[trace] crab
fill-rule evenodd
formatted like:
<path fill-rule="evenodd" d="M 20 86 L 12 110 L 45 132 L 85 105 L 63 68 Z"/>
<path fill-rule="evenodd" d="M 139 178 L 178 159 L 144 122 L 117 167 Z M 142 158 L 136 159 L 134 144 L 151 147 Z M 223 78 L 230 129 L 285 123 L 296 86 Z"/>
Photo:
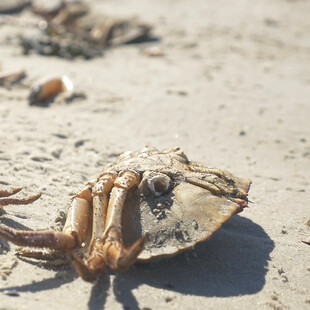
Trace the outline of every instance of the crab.
<path fill-rule="evenodd" d="M 248 204 L 247 196 L 251 183 L 251 179 L 238 177 L 227 171 L 190 161 L 179 147 L 163 151 L 150 147 L 146 147 L 139 152 L 124 152 L 116 161 L 105 166 L 101 174 L 95 179 L 87 183 L 85 187 L 73 197 L 62 231 L 46 230 L 34 231 L 16 230 L 0 224 L 0 237 L 13 243 L 31 249 L 20 253 L 28 257 L 43 258 L 43 253 L 31 248 L 48 248 L 48 255 L 63 254 L 72 259 L 72 264 L 79 275 L 86 281 L 93 281 L 105 271 L 106 266 L 115 271 L 125 271 L 136 262 L 144 262 L 173 256 L 188 249 L 192 249 L 197 243 L 207 240 L 227 221 L 235 214 L 241 212 Z M 40 196 L 33 196 L 26 200 L 19 200 L 7 198 L 0 199 L 0 205 L 26 203 L 36 200 Z M 15 193 L 14 189 L 10 192 L 0 192 L 2 196 Z"/>

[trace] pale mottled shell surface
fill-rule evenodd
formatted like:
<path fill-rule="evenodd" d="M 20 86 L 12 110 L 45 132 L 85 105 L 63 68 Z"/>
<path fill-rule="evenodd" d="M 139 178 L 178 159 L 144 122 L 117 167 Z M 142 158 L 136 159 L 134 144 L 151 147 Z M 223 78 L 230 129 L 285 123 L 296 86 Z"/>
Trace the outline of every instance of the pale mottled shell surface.
<path fill-rule="evenodd" d="M 237 177 L 227 171 L 209 167 L 201 164 L 190 162 L 181 150 L 176 148 L 162 152 L 152 149 L 135 153 L 131 152 L 123 154 L 117 161 L 105 167 L 104 171 L 115 170 L 132 169 L 141 173 L 143 177 L 139 187 L 129 192 L 125 202 L 122 225 L 124 244 L 131 244 L 148 233 L 148 239 L 142 252 L 138 257 L 138 261 L 145 261 L 172 256 L 180 252 L 193 247 L 198 243 L 208 239 L 227 221 L 235 214 L 242 211 L 247 204 L 247 195 L 251 183 L 250 179 Z M 143 180 L 149 181 L 154 179 L 157 172 L 161 176 L 165 173 L 171 180 L 169 189 L 159 196 L 151 191 L 150 186 L 143 186 Z M 219 193 L 217 188 L 222 188 Z M 203 184 L 207 181 L 207 187 Z"/>

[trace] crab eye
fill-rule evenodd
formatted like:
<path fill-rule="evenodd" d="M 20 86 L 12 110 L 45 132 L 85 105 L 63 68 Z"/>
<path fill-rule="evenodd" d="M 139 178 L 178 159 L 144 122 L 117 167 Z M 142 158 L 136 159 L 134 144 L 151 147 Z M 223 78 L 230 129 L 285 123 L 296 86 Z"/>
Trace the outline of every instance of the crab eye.
<path fill-rule="evenodd" d="M 147 185 L 149 189 L 155 197 L 158 197 L 165 193 L 166 193 L 169 188 L 171 180 L 168 176 L 160 173 L 152 174 L 151 172 L 147 177 Z"/>

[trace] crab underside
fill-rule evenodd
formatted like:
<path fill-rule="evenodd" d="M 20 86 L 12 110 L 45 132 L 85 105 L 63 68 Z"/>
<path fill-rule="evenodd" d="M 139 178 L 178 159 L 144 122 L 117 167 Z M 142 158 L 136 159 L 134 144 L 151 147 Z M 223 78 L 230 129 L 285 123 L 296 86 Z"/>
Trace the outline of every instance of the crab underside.
<path fill-rule="evenodd" d="M 237 177 L 229 172 L 189 161 L 183 151 L 177 148 L 161 152 L 148 146 L 139 152 L 125 152 L 115 162 L 108 164 L 97 178 L 86 184 L 85 188 L 73 197 L 63 230 L 59 232 L 53 230 L 35 231 L 19 231 L 0 224 L 0 237 L 18 245 L 29 248 L 20 251 L 19 255 L 45 259 L 60 254 L 64 254 L 70 257 L 77 272 L 85 281 L 93 281 L 104 271 L 106 266 L 113 270 L 124 271 L 137 261 L 145 261 L 172 256 L 193 247 L 198 243 L 208 239 L 228 220 L 235 214 L 242 211 L 247 205 L 247 196 L 251 182 L 250 179 Z M 0 190 L 0 207 L 10 204 L 26 204 L 35 201 L 40 195 L 33 196 L 27 199 L 16 199 L 8 197 L 21 189 Z M 48 255 L 43 251 L 37 248 L 48 248 Z M 80 254 L 82 248 L 83 255 Z"/>

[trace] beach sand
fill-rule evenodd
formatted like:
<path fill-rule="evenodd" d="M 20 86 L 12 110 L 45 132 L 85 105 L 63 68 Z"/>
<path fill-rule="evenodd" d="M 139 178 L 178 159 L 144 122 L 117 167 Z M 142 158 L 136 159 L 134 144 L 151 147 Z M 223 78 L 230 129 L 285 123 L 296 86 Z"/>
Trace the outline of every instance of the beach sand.
<path fill-rule="evenodd" d="M 0 88 L 0 185 L 25 186 L 19 197 L 42 192 L 42 197 L 33 204 L 25 206 L 7 206 L 0 216 L 1 223 L 17 229 L 29 228 L 34 229 L 58 228 L 59 215 L 68 209 L 71 197 L 89 180 L 100 173 L 102 167 L 126 150 L 138 150 L 149 144 L 162 150 L 179 145 L 191 160 L 222 168 L 252 179 L 253 183 L 249 194 L 250 206 L 230 221 L 208 241 L 187 252 L 173 258 L 149 264 L 137 264 L 124 274 L 108 271 L 94 284 L 84 282 L 70 266 L 48 266 L 26 262 L 15 257 L 16 246 L 0 240 L 0 309 L 230 309 L 310 309 L 310 247 L 300 241 L 310 238 L 310 229 L 306 224 L 310 217 L 310 121 L 310 36 L 309 1 L 275 0 L 248 1 L 244 0 L 192 1 L 179 0 L 151 1 L 134 0 L 121 1 L 89 1 L 97 14 L 136 15 L 153 26 L 154 41 L 141 45 L 126 45 L 106 51 L 103 56 L 89 60 L 77 59 L 73 61 L 34 54 L 24 55 L 16 44 L 9 44 L 6 39 L 29 30 L 11 26 L 0 26 L 0 58 L 2 70 L 26 69 L 28 81 L 36 81 L 43 77 L 68 75 L 88 97 L 68 103 L 55 102 L 46 107 L 28 106 L 29 89 L 16 85 L 10 89 Z M 146 57 L 142 50 L 148 46 L 158 46 L 166 54 L 161 57 Z"/>

